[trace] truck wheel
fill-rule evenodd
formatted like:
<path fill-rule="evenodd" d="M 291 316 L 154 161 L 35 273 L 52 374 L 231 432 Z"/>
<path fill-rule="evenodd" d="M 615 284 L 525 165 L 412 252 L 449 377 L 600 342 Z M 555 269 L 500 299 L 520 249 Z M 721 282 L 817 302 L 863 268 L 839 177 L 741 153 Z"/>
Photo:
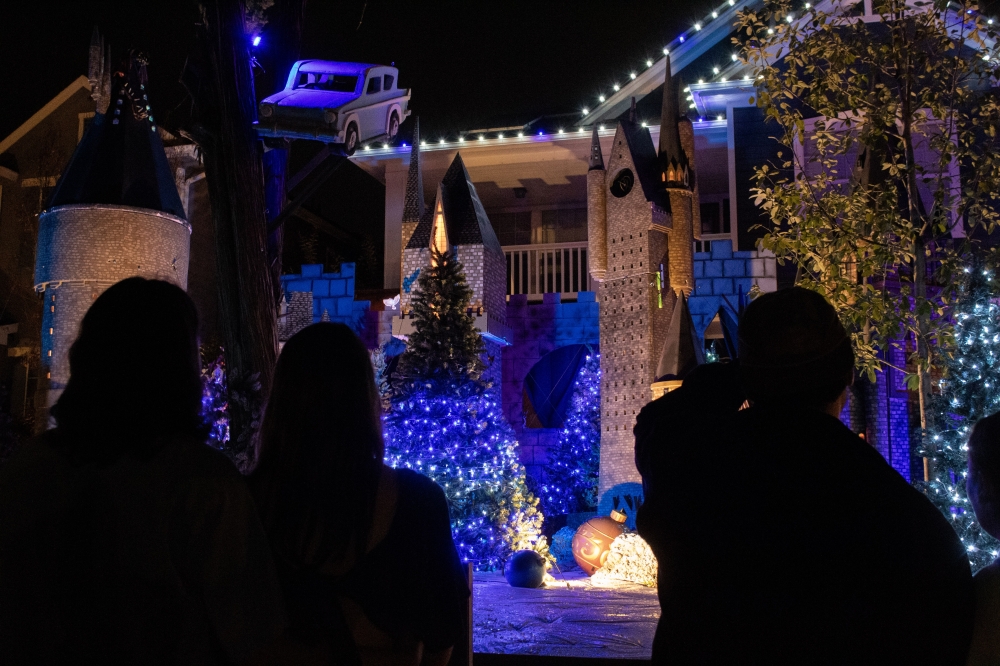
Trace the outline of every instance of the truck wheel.
<path fill-rule="evenodd" d="M 356 124 L 352 122 L 348 125 L 345 136 L 345 151 L 347 155 L 353 155 L 357 149 L 359 140 L 358 130 Z"/>
<path fill-rule="evenodd" d="M 400 124 L 398 115 L 394 110 L 390 116 L 388 133 L 390 141 L 394 140 L 398 133 Z"/>

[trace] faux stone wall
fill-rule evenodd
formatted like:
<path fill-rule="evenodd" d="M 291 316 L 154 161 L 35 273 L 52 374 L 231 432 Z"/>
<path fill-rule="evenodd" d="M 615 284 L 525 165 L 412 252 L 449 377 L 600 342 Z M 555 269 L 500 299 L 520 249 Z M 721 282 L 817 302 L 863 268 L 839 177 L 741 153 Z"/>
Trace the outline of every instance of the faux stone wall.
<path fill-rule="evenodd" d="M 599 345 L 599 309 L 594 292 L 579 292 L 576 302 L 562 302 L 559 294 L 543 294 L 543 302 L 529 304 L 525 294 L 510 295 L 506 308 L 507 324 L 512 332 L 512 345 L 502 351 L 502 400 L 504 415 L 517 434 L 519 440 L 521 461 L 534 478 L 540 478 L 548 447 L 558 441 L 558 429 L 526 429 L 523 405 L 524 380 L 528 373 L 543 356 L 560 347 L 575 344 Z"/>
<path fill-rule="evenodd" d="M 56 207 L 40 214 L 35 276 L 35 289 L 44 294 L 43 326 L 41 340 L 42 362 L 40 381 L 47 390 L 46 408 L 57 400 L 69 378 L 68 350 L 77 336 L 80 322 L 93 301 L 108 287 L 125 278 L 136 276 L 166 280 L 186 289 L 190 246 L 190 227 L 184 220 L 155 211 L 121 206 L 87 204 Z"/>
<path fill-rule="evenodd" d="M 359 334 L 363 332 L 368 317 L 369 301 L 355 301 L 355 263 L 343 263 L 339 272 L 325 273 L 321 264 L 303 265 L 300 274 L 282 275 L 281 281 L 284 298 L 278 322 L 279 341 L 284 342 L 305 326 L 322 321 L 330 321 L 346 324 Z"/>
<path fill-rule="evenodd" d="M 690 190 L 676 189 L 668 189 L 671 208 L 672 229 L 669 235 L 669 280 L 671 287 L 675 290 L 690 294 L 694 287 L 693 258 L 693 243 L 694 239 L 693 224 L 693 194 Z"/>
<path fill-rule="evenodd" d="M 740 290 L 746 296 L 755 284 L 763 293 L 777 290 L 776 263 L 774 255 L 768 251 L 732 251 L 732 240 L 712 240 L 710 252 L 694 253 L 695 292 L 689 297 L 689 309 L 698 332 L 701 336 L 722 305 L 728 301 L 735 308 Z"/>

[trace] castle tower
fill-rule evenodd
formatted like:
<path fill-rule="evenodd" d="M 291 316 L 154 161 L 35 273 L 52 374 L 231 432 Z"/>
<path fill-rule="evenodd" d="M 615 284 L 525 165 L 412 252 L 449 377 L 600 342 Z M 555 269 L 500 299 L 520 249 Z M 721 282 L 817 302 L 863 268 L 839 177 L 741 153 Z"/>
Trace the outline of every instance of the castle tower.
<path fill-rule="evenodd" d="M 500 348 L 509 343 L 510 335 L 506 325 L 506 258 L 459 153 L 453 161 L 438 187 L 433 205 L 422 214 L 404 249 L 402 270 L 403 286 L 400 296 L 402 312 L 407 314 L 419 274 L 431 262 L 431 248 L 451 248 L 464 268 L 464 274 L 472 293 L 471 306 L 477 327 L 483 335 L 487 357 L 494 359 L 485 376 L 500 387 Z M 402 326 L 397 334 L 405 334 L 406 327 Z M 414 174 L 411 157 L 410 175 Z"/>
<path fill-rule="evenodd" d="M 693 131 L 687 118 L 681 123 L 677 106 L 678 99 L 673 83 L 669 54 L 666 63 L 662 103 L 658 161 L 661 182 L 669 198 L 673 221 L 673 227 L 669 242 L 670 254 L 669 283 L 678 294 L 690 295 L 694 287 L 693 251 L 695 210 L 700 210 L 695 195 L 695 174 L 688 155 L 693 155 L 694 142 Z M 691 151 L 685 150 L 681 136 L 688 134 L 689 129 L 690 133 L 687 137 Z"/>
<path fill-rule="evenodd" d="M 587 179 L 588 217 L 588 255 L 589 271 L 592 279 L 599 282 L 605 278 L 607 267 L 607 254 L 606 250 L 607 230 L 606 192 L 605 187 L 606 174 L 597 126 L 594 126 L 592 136 L 592 141 Z"/>
<path fill-rule="evenodd" d="M 588 174 L 588 219 L 591 232 L 591 253 L 606 257 L 605 271 L 597 289 L 600 308 L 600 322 L 602 427 L 599 493 L 619 483 L 640 480 L 634 465 L 634 438 L 632 432 L 638 412 L 650 399 L 650 389 L 664 344 L 676 297 L 669 280 L 673 258 L 669 251 L 672 224 L 671 201 L 663 181 L 658 157 L 649 132 L 633 119 L 618 122 L 605 172 L 592 157 L 592 169 Z M 594 192 L 594 182 L 604 183 L 600 193 Z M 605 234 L 600 236 L 602 203 Z"/>
<path fill-rule="evenodd" d="M 127 277 L 138 276 L 168 280 L 186 289 L 191 228 L 186 219 L 150 106 L 146 88 L 146 64 L 143 58 L 132 53 L 122 70 L 108 76 L 107 59 L 98 57 L 104 47 L 99 43 L 92 46 L 91 79 L 98 82 L 108 77 L 110 98 L 95 90 L 97 113 L 55 189 L 47 209 L 40 214 L 34 288 L 43 295 L 42 366 L 40 393 L 45 393 L 46 409 L 58 399 L 69 377 L 67 351 L 77 335 L 79 324 L 92 302 L 109 286 Z"/>
<path fill-rule="evenodd" d="M 425 206 L 422 175 L 420 164 L 420 141 L 419 118 L 415 118 L 415 122 L 406 183 L 402 223 L 402 237 L 401 248 L 406 248 L 413 233 L 425 212 Z"/>

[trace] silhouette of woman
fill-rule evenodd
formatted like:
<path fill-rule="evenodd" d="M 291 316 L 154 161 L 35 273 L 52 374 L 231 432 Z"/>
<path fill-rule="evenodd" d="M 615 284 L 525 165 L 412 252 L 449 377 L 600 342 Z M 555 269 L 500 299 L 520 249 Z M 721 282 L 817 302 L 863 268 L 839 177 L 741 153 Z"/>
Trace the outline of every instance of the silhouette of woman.
<path fill-rule="evenodd" d="M 303 329 L 286 343 L 277 362 L 271 394 L 263 422 L 257 464 L 250 481 L 275 556 L 293 630 L 301 640 L 325 642 L 339 663 L 444 664 L 465 631 L 463 609 L 470 594 L 452 538 L 447 504 L 442 489 L 429 479 L 409 470 L 395 470 L 383 464 L 384 447 L 381 431 L 381 411 L 368 352 L 348 326 L 322 322 Z"/>
<path fill-rule="evenodd" d="M 202 421 L 196 307 L 179 287 L 163 281 L 129 278 L 110 287 L 90 306 L 69 354 L 71 378 L 52 412 L 58 427 L 28 443 L 0 469 L 0 639 L 6 663 L 233 663 L 246 662 L 280 636 L 286 625 L 280 592 L 264 534 L 243 478 L 224 455 L 208 446 Z"/>

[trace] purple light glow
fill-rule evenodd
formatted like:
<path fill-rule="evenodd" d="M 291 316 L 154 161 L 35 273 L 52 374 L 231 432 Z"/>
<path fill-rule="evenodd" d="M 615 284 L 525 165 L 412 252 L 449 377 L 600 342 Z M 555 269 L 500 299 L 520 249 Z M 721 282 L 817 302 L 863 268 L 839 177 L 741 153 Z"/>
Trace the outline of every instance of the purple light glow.
<path fill-rule="evenodd" d="M 261 40 L 261 36 L 257 35 L 253 39 L 252 43 L 254 47 L 256 47 L 260 44 Z"/>

